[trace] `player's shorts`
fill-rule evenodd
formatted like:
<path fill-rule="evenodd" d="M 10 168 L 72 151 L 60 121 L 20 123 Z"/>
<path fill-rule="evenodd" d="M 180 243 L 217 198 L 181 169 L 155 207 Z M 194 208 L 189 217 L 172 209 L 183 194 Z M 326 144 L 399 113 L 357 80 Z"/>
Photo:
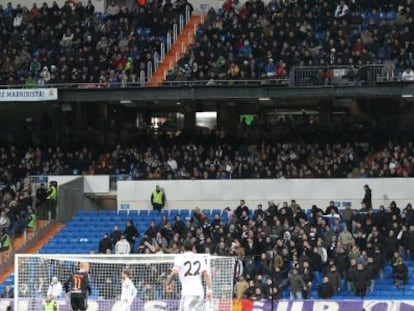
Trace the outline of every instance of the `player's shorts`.
<path fill-rule="evenodd" d="M 202 296 L 182 296 L 180 303 L 179 311 L 194 311 L 198 310 L 202 311 L 205 310 L 204 299 Z"/>
<path fill-rule="evenodd" d="M 70 295 L 71 300 L 71 304 L 72 310 L 77 310 L 86 311 L 88 307 L 87 304 L 87 300 L 85 296 L 83 294 L 79 293 L 71 293 L 71 297 Z"/>

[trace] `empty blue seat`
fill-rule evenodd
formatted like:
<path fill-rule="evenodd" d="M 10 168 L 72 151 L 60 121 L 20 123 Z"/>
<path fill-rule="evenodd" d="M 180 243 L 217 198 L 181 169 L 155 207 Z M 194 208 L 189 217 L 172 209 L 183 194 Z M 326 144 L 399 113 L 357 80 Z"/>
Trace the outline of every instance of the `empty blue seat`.
<path fill-rule="evenodd" d="M 213 215 L 217 214 L 221 215 L 222 214 L 222 210 L 220 209 L 213 209 L 211 213 Z"/>

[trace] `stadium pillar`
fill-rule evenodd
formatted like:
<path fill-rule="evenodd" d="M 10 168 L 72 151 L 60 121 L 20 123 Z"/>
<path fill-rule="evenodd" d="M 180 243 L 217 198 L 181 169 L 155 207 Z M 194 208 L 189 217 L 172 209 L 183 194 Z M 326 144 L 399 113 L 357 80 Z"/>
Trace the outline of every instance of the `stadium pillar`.
<path fill-rule="evenodd" d="M 321 126 L 326 127 L 330 127 L 332 123 L 332 101 L 330 100 L 322 100 L 319 105 L 320 109 L 319 114 L 319 121 Z"/>
<path fill-rule="evenodd" d="M 196 108 L 194 103 L 189 103 L 185 105 L 184 114 L 184 128 L 187 129 L 194 129 L 196 125 Z"/>
<path fill-rule="evenodd" d="M 103 143 L 106 144 L 110 142 L 108 140 L 110 127 L 109 114 L 108 107 L 107 103 L 99 103 L 99 117 L 101 118 L 102 122 Z"/>
<path fill-rule="evenodd" d="M 236 105 L 230 105 L 232 104 L 226 105 L 222 103 L 218 105 L 217 110 L 217 127 L 218 129 L 222 129 L 227 131 L 233 131 L 239 127 L 240 117 L 240 108 Z"/>
<path fill-rule="evenodd" d="M 75 104 L 76 114 L 76 127 L 79 128 L 83 128 L 86 123 L 86 116 L 84 104 L 80 102 L 78 102 Z"/>

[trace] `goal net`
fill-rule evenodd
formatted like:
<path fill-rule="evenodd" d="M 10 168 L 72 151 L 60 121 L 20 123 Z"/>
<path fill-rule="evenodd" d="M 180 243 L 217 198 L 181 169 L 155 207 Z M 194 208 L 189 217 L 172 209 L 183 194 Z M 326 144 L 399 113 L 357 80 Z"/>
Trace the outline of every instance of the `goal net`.
<path fill-rule="evenodd" d="M 55 297 L 59 311 L 71 310 L 69 298 L 65 297 L 64 289 L 59 292 L 59 283 L 63 286 L 65 282 L 73 272 L 78 271 L 80 262 L 88 262 L 92 293 L 88 300 L 88 311 L 118 311 L 121 289 L 121 272 L 127 268 L 131 273 L 131 278 L 138 292 L 133 304 L 131 310 L 156 311 L 172 311 L 179 310 L 179 306 L 181 287 L 179 280 L 175 278 L 170 289 L 166 291 L 166 281 L 174 262 L 175 255 L 124 255 L 120 256 L 110 255 L 71 255 L 15 254 L 15 310 L 24 311 L 38 311 L 45 310 L 45 303 L 49 303 L 50 296 Z M 230 257 L 214 256 L 199 254 L 200 258 L 206 262 L 212 281 L 213 299 L 206 303 L 206 311 L 232 311 L 234 267 L 234 258 Z"/>

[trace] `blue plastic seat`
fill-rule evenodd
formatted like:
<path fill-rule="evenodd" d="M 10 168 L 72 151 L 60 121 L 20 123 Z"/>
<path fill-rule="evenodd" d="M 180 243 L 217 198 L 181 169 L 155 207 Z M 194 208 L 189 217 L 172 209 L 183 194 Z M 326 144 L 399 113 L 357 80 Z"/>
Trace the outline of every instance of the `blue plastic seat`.
<path fill-rule="evenodd" d="M 222 210 L 220 209 L 213 209 L 211 212 L 212 215 L 218 214 L 221 215 L 222 214 Z"/>

